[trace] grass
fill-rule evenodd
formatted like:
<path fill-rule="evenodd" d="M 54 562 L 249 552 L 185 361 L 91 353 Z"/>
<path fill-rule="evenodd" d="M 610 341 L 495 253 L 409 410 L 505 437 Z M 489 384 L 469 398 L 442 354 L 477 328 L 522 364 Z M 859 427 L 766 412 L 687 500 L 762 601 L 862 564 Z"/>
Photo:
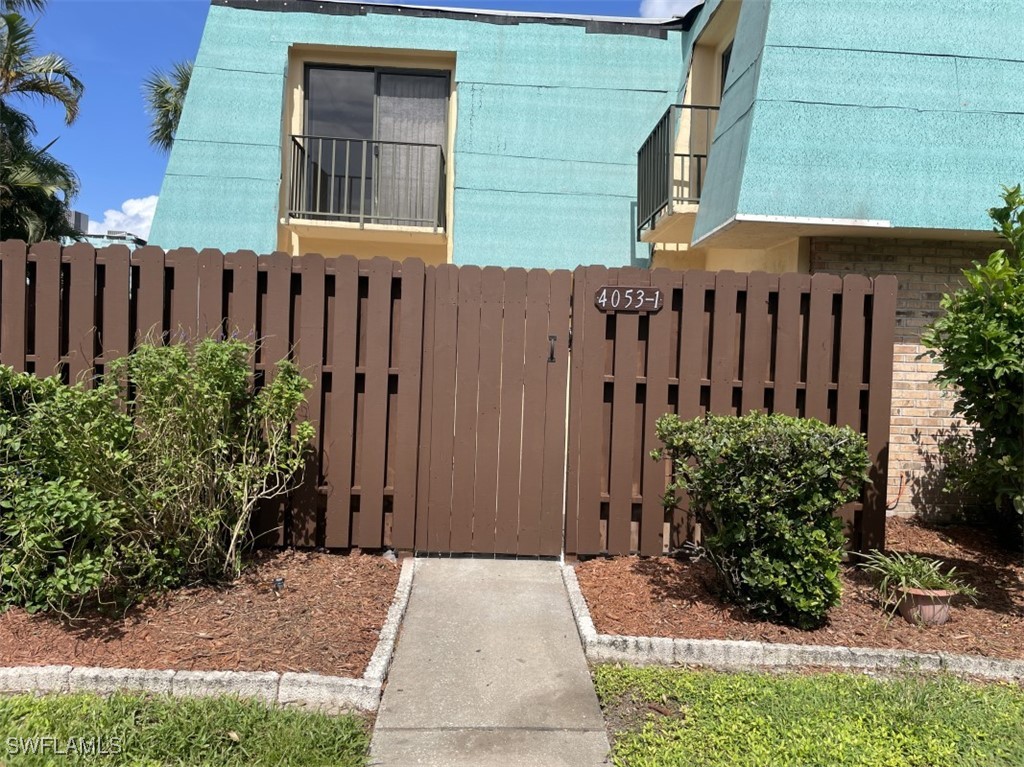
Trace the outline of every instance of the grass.
<path fill-rule="evenodd" d="M 365 764 L 369 738 L 366 722 L 358 716 L 330 716 L 284 709 L 272 709 L 260 703 L 232 698 L 189 699 L 119 693 L 108 698 L 85 694 L 36 697 L 25 695 L 0 697 L 0 764 L 15 767 L 35 765 L 127 765 L 153 767 L 168 765 L 201 765 L 210 767 L 254 765 L 359 767 Z M 98 746 L 108 753 L 96 754 Z M 55 745 L 64 753 L 55 753 Z"/>
<path fill-rule="evenodd" d="M 825 766 L 834 767 L 985 767 L 1024 765 L 1024 689 L 1010 684 L 975 684 L 944 676 L 904 676 L 884 681 L 857 674 L 800 675 L 730 674 L 679 669 L 600 666 L 595 669 L 596 688 L 613 732 L 614 764 L 632 767 L 767 767 Z"/>

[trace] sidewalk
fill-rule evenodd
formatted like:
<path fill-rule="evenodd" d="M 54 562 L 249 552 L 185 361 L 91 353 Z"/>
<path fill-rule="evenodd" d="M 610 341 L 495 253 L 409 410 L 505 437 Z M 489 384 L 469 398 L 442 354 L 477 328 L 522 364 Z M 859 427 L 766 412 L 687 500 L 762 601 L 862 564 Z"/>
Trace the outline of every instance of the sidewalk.
<path fill-rule="evenodd" d="M 535 767 L 596 767 L 607 763 L 608 743 L 602 717 L 557 565 L 551 562 L 466 559 L 429 559 L 418 562 L 411 598 L 376 723 L 369 764 L 385 767 L 432 765 L 439 767 Z"/>

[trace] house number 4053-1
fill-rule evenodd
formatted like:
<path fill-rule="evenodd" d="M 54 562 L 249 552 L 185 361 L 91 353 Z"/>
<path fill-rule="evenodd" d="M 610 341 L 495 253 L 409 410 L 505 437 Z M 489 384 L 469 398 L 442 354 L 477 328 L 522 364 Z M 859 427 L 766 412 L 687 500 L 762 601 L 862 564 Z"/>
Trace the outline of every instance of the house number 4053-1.
<path fill-rule="evenodd" d="M 628 312 L 657 312 L 662 306 L 662 294 L 659 288 L 636 286 L 603 286 L 595 292 L 595 304 L 600 311 L 607 312 L 630 311 Z"/>

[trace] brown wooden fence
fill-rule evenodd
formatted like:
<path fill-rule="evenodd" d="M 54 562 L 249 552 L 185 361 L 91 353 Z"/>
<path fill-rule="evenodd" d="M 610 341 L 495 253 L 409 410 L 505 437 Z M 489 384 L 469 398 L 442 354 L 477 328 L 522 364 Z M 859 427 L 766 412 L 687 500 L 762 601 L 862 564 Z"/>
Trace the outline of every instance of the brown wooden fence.
<path fill-rule="evenodd" d="M 566 548 L 574 553 L 657 554 L 686 535 L 689 523 L 684 511 L 666 520 L 661 503 L 668 465 L 652 461 L 647 455 L 659 446 L 653 427 L 658 416 L 670 411 L 688 419 L 705 413 L 740 414 L 757 410 L 816 418 L 830 424 L 850 425 L 867 435 L 872 462 L 871 479 L 860 502 L 842 510 L 853 548 L 883 546 L 896 288 L 895 277 L 879 277 L 751 273 L 585 268 L 575 272 Z M 621 285 L 658 287 L 664 296 L 664 309 L 653 314 L 599 312 L 593 299 L 601 285 Z"/>
<path fill-rule="evenodd" d="M 688 533 L 686 514 L 668 520 L 660 504 L 666 469 L 646 456 L 656 445 L 654 419 L 668 411 L 691 417 L 706 412 L 779 411 L 857 427 L 868 435 L 874 468 L 862 502 L 842 511 L 855 547 L 882 546 L 896 282 L 888 278 L 652 271 L 584 266 L 571 272 L 446 266 L 428 267 L 413 259 L 400 261 L 232 252 L 111 247 L 0 244 L 0 363 L 41 375 L 55 374 L 88 386 L 108 362 L 144 339 L 168 342 L 199 336 L 259 339 L 252 370 L 258 381 L 272 374 L 275 361 L 291 357 L 313 383 L 305 416 L 318 428 L 303 484 L 285 504 L 263 510 L 254 524 L 265 543 L 530 555 L 613 553 L 658 554 Z M 656 313 L 601 312 L 594 304 L 594 292 L 603 285 L 656 286 L 666 298 Z"/>

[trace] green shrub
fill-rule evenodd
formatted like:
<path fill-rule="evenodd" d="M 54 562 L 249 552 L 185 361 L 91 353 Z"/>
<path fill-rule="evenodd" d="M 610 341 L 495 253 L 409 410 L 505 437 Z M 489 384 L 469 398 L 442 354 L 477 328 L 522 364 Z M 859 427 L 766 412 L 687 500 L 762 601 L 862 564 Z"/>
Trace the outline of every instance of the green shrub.
<path fill-rule="evenodd" d="M 206 342 L 160 347 L 146 345 L 110 365 L 106 379 L 90 390 L 0 369 L 0 606 L 22 605 L 28 608 L 66 610 L 88 597 L 132 600 L 151 590 L 237 575 L 242 551 L 250 539 L 249 524 L 257 503 L 286 493 L 293 487 L 313 430 L 308 423 L 293 424 L 308 384 L 291 363 L 281 362 L 271 383 L 257 390 L 252 383 L 248 361 L 253 349 L 242 342 Z"/>
<path fill-rule="evenodd" d="M 948 453 L 958 455 L 960 467 L 951 473 L 950 490 L 984 497 L 1000 528 L 1016 529 L 1018 535 L 1024 536 L 1024 197 L 1019 186 L 1004 190 L 1004 207 L 990 209 L 995 231 L 1003 237 L 1003 247 L 963 272 L 967 286 L 942 298 L 941 306 L 946 312 L 927 329 L 922 340 L 941 365 L 936 382 L 955 393 L 954 412 L 975 427 L 970 437 L 963 437 L 947 448 Z"/>
<path fill-rule="evenodd" d="M 652 456 L 671 460 L 672 478 L 665 497 L 665 506 L 674 508 L 682 491 L 689 494 L 690 508 L 700 522 L 704 552 L 717 568 L 728 597 L 757 615 L 807 628 L 822 623 L 828 610 L 840 601 L 841 589 L 838 575 L 844 543 L 841 521 L 835 516 L 836 509 L 859 496 L 869 463 L 864 437 L 848 428 L 830 427 L 816 420 L 755 413 L 741 417 L 712 415 L 685 422 L 670 413 L 657 420 L 657 435 L 665 447 Z"/>

